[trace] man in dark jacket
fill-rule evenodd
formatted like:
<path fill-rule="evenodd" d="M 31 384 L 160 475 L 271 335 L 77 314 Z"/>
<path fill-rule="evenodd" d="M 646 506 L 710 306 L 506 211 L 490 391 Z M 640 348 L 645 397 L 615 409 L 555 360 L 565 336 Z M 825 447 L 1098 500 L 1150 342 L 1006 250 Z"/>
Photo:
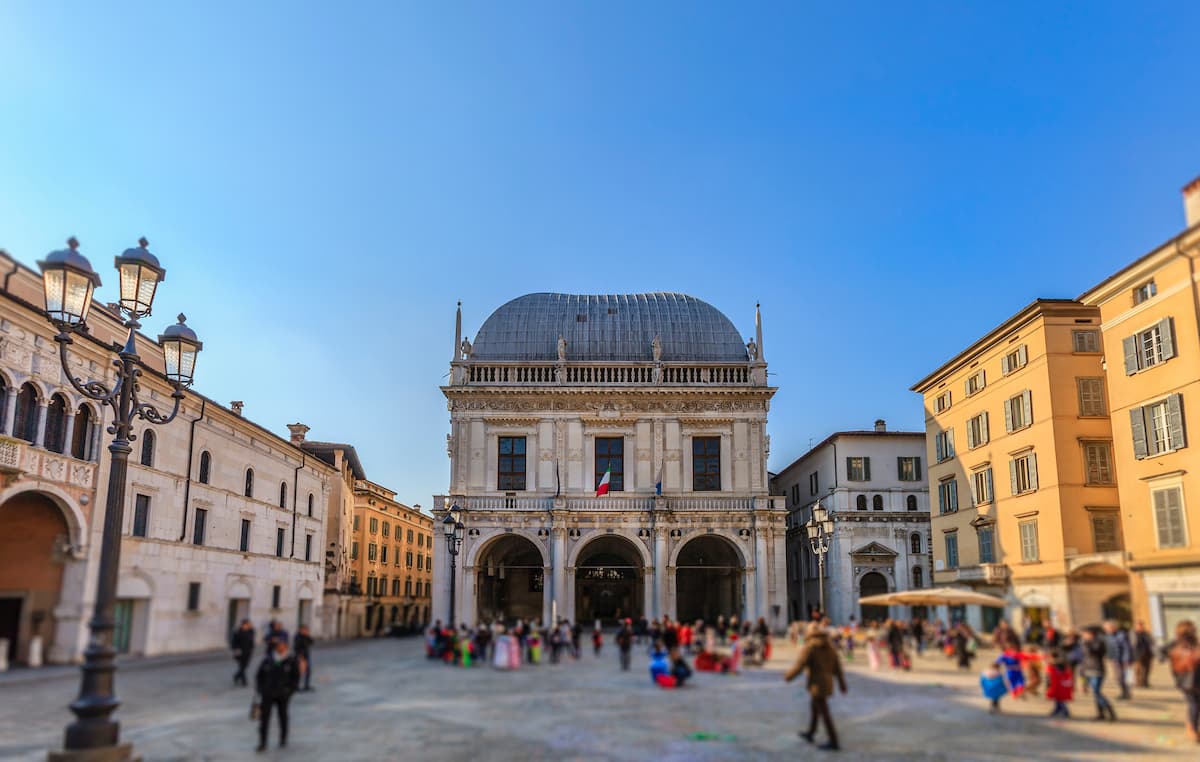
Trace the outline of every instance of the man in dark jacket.
<path fill-rule="evenodd" d="M 616 642 L 620 656 L 620 663 L 622 671 L 628 671 L 630 667 L 630 652 L 633 644 L 634 636 L 630 620 L 626 619 L 616 636 Z"/>
<path fill-rule="evenodd" d="M 255 640 L 255 631 L 249 619 L 243 619 L 238 628 L 231 633 L 230 644 L 238 668 L 233 678 L 234 684 L 244 686 L 248 684 L 247 677 L 245 671 L 252 657 Z"/>
<path fill-rule="evenodd" d="M 288 646 L 286 640 L 272 640 L 270 651 L 261 664 L 256 675 L 256 687 L 259 697 L 259 743 L 257 750 L 263 752 L 266 748 L 272 708 L 278 713 L 280 730 L 280 747 L 286 746 L 288 729 L 288 706 L 291 697 L 299 685 L 300 671 L 296 658 L 288 654 Z"/>
<path fill-rule="evenodd" d="M 310 634 L 309 628 L 305 625 L 301 625 L 293 639 L 293 652 L 299 663 L 303 676 L 303 686 L 300 690 L 307 691 L 312 690 L 311 685 L 312 668 L 311 657 L 311 649 L 314 641 Z"/>
<path fill-rule="evenodd" d="M 832 694 L 835 677 L 842 693 L 846 693 L 847 689 L 838 653 L 834 648 L 827 633 L 820 625 L 814 622 L 808 625 L 804 644 L 795 663 L 785 675 L 785 681 L 790 681 L 804 672 L 808 672 L 808 688 L 811 704 L 809 730 L 800 734 L 806 741 L 813 742 L 819 718 L 823 721 L 829 739 L 827 743 L 817 747 L 823 750 L 836 750 L 840 748 L 828 704 L 828 699 Z"/>
<path fill-rule="evenodd" d="M 1149 675 L 1154 660 L 1155 646 L 1154 638 L 1148 631 L 1144 622 L 1138 621 L 1135 626 L 1132 644 L 1133 648 L 1135 679 L 1138 688 L 1149 688 Z"/>
<path fill-rule="evenodd" d="M 290 641 L 289 635 L 287 631 L 278 620 L 270 620 L 264 639 L 266 646 L 265 653 L 269 656 L 273 651 L 273 645 L 275 641 L 281 641 L 287 646 Z"/>

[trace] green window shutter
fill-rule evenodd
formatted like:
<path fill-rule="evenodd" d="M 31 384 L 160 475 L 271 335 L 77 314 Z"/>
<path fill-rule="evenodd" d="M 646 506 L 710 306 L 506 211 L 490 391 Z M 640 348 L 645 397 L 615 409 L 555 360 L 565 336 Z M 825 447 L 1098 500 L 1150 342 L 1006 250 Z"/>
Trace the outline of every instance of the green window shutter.
<path fill-rule="evenodd" d="M 1013 421 L 1011 399 L 1009 399 L 1004 401 L 1005 431 L 1011 433 L 1013 430 Z"/>
<path fill-rule="evenodd" d="M 944 458 L 944 434 L 937 434 L 935 437 L 935 456 L 938 462 L 942 461 Z"/>
<path fill-rule="evenodd" d="M 1122 340 L 1125 370 L 1126 375 L 1132 375 L 1138 371 L 1137 343 L 1135 336 L 1129 336 Z"/>
<path fill-rule="evenodd" d="M 864 471 L 864 480 L 869 481 L 871 480 L 870 471 L 870 457 L 863 457 Z"/>
<path fill-rule="evenodd" d="M 958 502 L 957 487 L 957 480 L 955 479 L 948 482 L 949 490 L 951 511 L 957 511 L 959 506 Z"/>
<path fill-rule="evenodd" d="M 1019 494 L 1018 490 L 1017 475 L 1017 465 L 1016 460 L 1009 460 L 1010 472 L 1010 492 L 1013 496 Z"/>
<path fill-rule="evenodd" d="M 1175 356 L 1173 328 L 1173 320 L 1169 317 L 1165 317 L 1158 323 L 1161 345 L 1162 357 L 1164 360 L 1169 359 Z"/>
<path fill-rule="evenodd" d="M 1031 390 L 1028 389 L 1022 392 L 1022 396 L 1024 401 L 1025 425 L 1032 425 L 1034 418 L 1032 410 L 1032 397 Z"/>
<path fill-rule="evenodd" d="M 1173 394 L 1167 400 L 1167 420 L 1171 448 L 1178 449 L 1186 446 L 1182 409 L 1182 394 Z"/>
<path fill-rule="evenodd" d="M 914 478 L 919 481 L 922 477 L 921 466 L 921 457 L 914 457 Z"/>
<path fill-rule="evenodd" d="M 1036 453 L 1031 453 L 1029 456 L 1029 478 L 1031 491 L 1038 489 L 1037 458 Z"/>
<path fill-rule="evenodd" d="M 1130 410 L 1131 428 L 1135 459 L 1144 459 L 1149 456 L 1146 432 L 1145 413 L 1144 408 L 1138 407 Z"/>
<path fill-rule="evenodd" d="M 846 476 L 847 480 L 851 480 L 851 471 L 852 457 L 846 457 Z"/>

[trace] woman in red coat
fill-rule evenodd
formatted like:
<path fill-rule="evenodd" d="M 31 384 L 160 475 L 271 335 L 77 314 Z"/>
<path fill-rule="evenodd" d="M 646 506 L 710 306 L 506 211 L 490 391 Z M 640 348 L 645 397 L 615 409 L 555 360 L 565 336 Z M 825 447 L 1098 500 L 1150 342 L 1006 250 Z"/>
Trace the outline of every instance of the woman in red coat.
<path fill-rule="evenodd" d="M 1059 716 L 1069 718 L 1069 711 L 1066 704 L 1073 699 L 1074 683 L 1074 677 L 1070 665 L 1061 649 L 1055 649 L 1052 662 L 1047 669 L 1046 697 L 1056 702 L 1051 716 Z"/>

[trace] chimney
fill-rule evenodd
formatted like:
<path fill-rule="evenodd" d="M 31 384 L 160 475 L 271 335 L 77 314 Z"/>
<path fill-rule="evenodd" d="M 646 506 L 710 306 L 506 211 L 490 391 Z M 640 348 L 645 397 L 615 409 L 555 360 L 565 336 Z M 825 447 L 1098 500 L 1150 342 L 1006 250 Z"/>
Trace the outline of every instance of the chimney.
<path fill-rule="evenodd" d="M 293 424 L 288 424 L 287 427 L 290 433 L 290 443 L 297 444 L 304 442 L 306 437 L 306 434 L 311 428 L 301 423 L 295 423 Z"/>
<path fill-rule="evenodd" d="M 231 409 L 234 414 L 241 416 L 243 411 L 244 405 L 244 401 L 232 401 L 230 404 Z"/>
<path fill-rule="evenodd" d="M 877 419 L 874 423 L 874 432 L 886 432 L 886 421 L 883 419 Z"/>
<path fill-rule="evenodd" d="M 1182 188 L 1182 192 L 1184 200 L 1186 224 L 1188 229 L 1200 223 L 1200 177 L 1198 177 Z"/>

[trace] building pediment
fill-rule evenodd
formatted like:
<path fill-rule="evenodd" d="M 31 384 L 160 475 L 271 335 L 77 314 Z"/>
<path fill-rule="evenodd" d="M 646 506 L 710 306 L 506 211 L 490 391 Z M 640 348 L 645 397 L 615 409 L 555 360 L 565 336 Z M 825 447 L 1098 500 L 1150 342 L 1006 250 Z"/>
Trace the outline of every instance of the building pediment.
<path fill-rule="evenodd" d="M 851 551 L 851 556 L 861 556 L 875 558 L 894 558 L 898 556 L 898 553 L 887 547 L 877 542 L 871 542 L 857 549 Z"/>

